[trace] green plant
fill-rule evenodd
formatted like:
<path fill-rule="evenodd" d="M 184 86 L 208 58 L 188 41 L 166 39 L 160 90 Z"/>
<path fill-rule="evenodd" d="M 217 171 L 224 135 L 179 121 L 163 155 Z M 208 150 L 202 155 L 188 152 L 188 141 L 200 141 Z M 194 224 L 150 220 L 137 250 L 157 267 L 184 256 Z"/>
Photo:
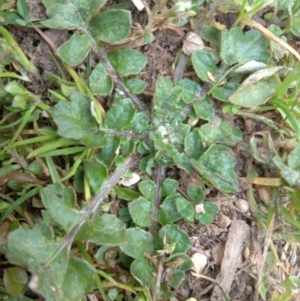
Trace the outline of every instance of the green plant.
<path fill-rule="evenodd" d="M 30 9 L 28 3 L 24 0 L 17 0 L 16 11 L 14 12 L 10 11 L 6 13 L 4 22 L 5 24 L 6 25 L 11 24 L 15 24 L 23 26 L 28 26 L 31 21 L 32 23 L 32 20 L 30 18 Z"/>
<path fill-rule="evenodd" d="M 234 168 L 236 164 L 235 148 L 239 147 L 256 161 L 278 171 L 281 177 L 279 182 L 292 201 L 289 211 L 282 205 L 277 206 L 285 220 L 298 229 L 300 172 L 298 162 L 299 146 L 281 156 L 277 132 L 291 140 L 290 129 L 295 133 L 297 146 L 300 138 L 298 98 L 299 88 L 299 65 L 292 60 L 289 65 L 277 66 L 277 61 L 284 62 L 284 56 L 275 59 L 269 48 L 268 39 L 257 29 L 244 31 L 239 27 L 221 30 L 211 25 L 204 25 L 199 35 L 211 44 L 210 48 L 192 51 L 191 63 L 200 81 L 183 78 L 174 83 L 166 77 L 161 76 L 157 78 L 151 113 L 137 95 L 145 91 L 146 83 L 137 77 L 147 64 L 147 57 L 135 49 L 126 48 L 106 55 L 101 42 L 120 43 L 129 37 L 132 22 L 130 12 L 122 9 L 104 9 L 105 0 L 56 1 L 43 0 L 49 19 L 40 22 L 41 26 L 72 31 L 71 38 L 54 51 L 58 67 L 64 66 L 72 80 L 67 80 L 63 70 L 60 77 L 49 72 L 44 75 L 58 89 L 49 91 L 51 96 L 45 99 L 32 93 L 19 82 L 11 81 L 2 85 L 3 103 L 6 114 L 0 125 L 2 150 L 0 156 L 2 161 L 1 180 L 14 192 L 15 200 L 2 193 L 0 206 L 2 223 L 15 210 L 19 218 L 4 228 L 7 238 L 1 246 L 1 250 L 10 262 L 23 268 L 11 267 L 5 270 L 5 287 L 1 293 L 20 298 L 28 286 L 47 300 L 85 300 L 85 294 L 97 289 L 104 300 L 122 300 L 126 294 L 136 294 L 135 300 L 167 299 L 173 297 L 169 287 L 177 288 L 184 278 L 184 273 L 192 267 L 192 261 L 186 253 L 192 244 L 188 236 L 175 223 L 181 220 L 210 225 L 220 208 L 207 200 L 206 187 L 213 187 L 225 195 L 239 192 L 238 178 Z M 273 128 L 275 134 L 262 137 L 254 136 L 245 142 L 242 132 L 228 121 L 221 119 L 214 105 L 216 100 L 223 104 L 223 113 L 253 117 Z M 193 15 L 191 11 L 179 11 L 180 2 L 163 12 L 164 1 L 159 1 L 151 13 L 150 21 L 141 35 L 150 43 L 153 27 Z M 7 30 L 1 27 L 3 52 L 13 49 L 6 65 L 21 66 L 29 72 L 38 73 L 23 53 Z M 202 178 L 202 187 L 189 184 L 185 196 L 178 192 L 179 182 L 166 176 L 167 166 L 175 166 L 187 173 L 195 172 Z M 240 11 L 238 21 L 245 22 L 266 3 L 262 1 L 235 1 L 234 11 Z M 270 110 L 278 110 L 288 125 L 283 127 L 258 113 Z M 30 22 L 25 1 L 18 1 L 17 10 L 24 20 L 14 19 L 19 25 L 26 26 Z M 268 215 L 261 217 L 255 209 L 257 205 L 253 196 L 252 210 L 262 226 L 274 216 L 273 207 L 269 208 Z M 32 206 L 43 207 L 41 218 L 22 210 L 32 198 Z M 115 101 L 106 112 L 96 98 L 110 96 Z M 297 284 L 297 278 L 278 285 L 288 288 L 286 294 L 290 296 Z M 119 282 L 117 273 L 126 268 L 131 275 L 126 283 Z M 92 53 L 100 61 L 91 69 L 85 67 Z M 28 78 L 7 72 L 6 76 L 24 80 Z M 140 177 L 130 169 L 134 164 L 138 166 Z M 161 284 L 162 269 L 169 274 Z M 25 270 L 33 274 L 29 283 Z M 47 121 L 46 125 L 39 121 L 41 115 Z M 122 204 L 115 211 L 117 198 Z M 83 65 L 82 72 L 75 69 L 79 65 Z M 51 179 L 42 182 L 38 177 Z M 13 277 L 19 277 L 20 281 L 16 283 Z"/>

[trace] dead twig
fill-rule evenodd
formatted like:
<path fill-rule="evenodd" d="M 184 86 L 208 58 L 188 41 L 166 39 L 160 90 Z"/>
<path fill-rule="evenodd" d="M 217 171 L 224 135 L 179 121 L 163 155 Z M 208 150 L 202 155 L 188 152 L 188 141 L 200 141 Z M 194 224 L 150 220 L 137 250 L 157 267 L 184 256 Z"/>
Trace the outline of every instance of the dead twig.
<path fill-rule="evenodd" d="M 88 30 L 84 30 L 84 32 L 88 37 L 93 47 L 93 50 L 96 55 L 100 61 L 104 66 L 106 70 L 110 75 L 112 77 L 117 89 L 120 91 L 118 92 L 122 94 L 127 98 L 131 99 L 137 109 L 141 111 L 147 111 L 147 109 L 145 105 L 139 100 L 137 96 L 131 93 L 125 85 L 121 77 L 115 70 L 112 66 L 107 57 L 105 52 L 104 51 L 97 43 Z"/>
<path fill-rule="evenodd" d="M 139 160 L 140 154 L 135 153 L 126 159 L 123 165 L 114 172 L 107 181 L 106 185 L 104 187 L 100 192 L 100 193 L 93 198 L 88 206 L 84 209 L 83 213 L 79 219 L 70 231 L 70 232 L 63 237 L 62 242 L 58 249 L 49 260 L 41 265 L 47 270 L 49 270 L 49 265 L 60 253 L 64 248 L 68 248 L 68 253 L 72 243 L 76 235 L 81 227 L 96 210 L 103 201 L 112 188 L 116 185 L 120 178 L 133 164 Z"/>
<path fill-rule="evenodd" d="M 258 301 L 259 299 L 260 286 L 263 278 L 263 269 L 266 261 L 270 243 L 271 243 L 271 240 L 274 227 L 275 214 L 273 213 L 266 235 L 264 242 L 264 246 L 263 253 L 261 254 L 257 254 L 256 258 L 257 268 L 257 281 L 255 286 L 255 290 L 254 301 Z"/>
<path fill-rule="evenodd" d="M 221 270 L 216 279 L 220 286 L 215 286 L 212 295 L 211 300 L 216 301 L 227 300 L 224 297 L 224 293 L 229 294 L 232 283 L 233 282 L 236 270 L 240 264 L 241 258 L 241 254 L 243 247 L 243 243 L 247 236 L 249 236 L 250 232 L 249 226 L 243 221 L 239 220 L 233 220 L 230 228 L 226 244 Z"/>

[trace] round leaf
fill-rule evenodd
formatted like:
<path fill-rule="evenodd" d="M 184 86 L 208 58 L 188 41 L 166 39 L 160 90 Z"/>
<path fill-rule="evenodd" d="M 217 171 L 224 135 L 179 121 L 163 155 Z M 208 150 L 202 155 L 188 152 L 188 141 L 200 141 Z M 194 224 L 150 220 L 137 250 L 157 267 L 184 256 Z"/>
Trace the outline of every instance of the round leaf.
<path fill-rule="evenodd" d="M 121 130 L 126 128 L 130 126 L 136 112 L 136 110 L 131 100 L 126 98 L 118 102 L 113 104 L 113 106 L 108 111 L 103 124 L 104 127 L 116 130 Z"/>
<path fill-rule="evenodd" d="M 95 66 L 89 78 L 89 84 L 91 91 L 94 95 L 102 95 L 106 96 L 111 94 L 113 87 L 113 80 L 109 74 L 107 72 L 103 64 L 100 63 Z"/>
<path fill-rule="evenodd" d="M 162 197 L 166 197 L 167 196 L 175 193 L 179 185 L 179 182 L 173 179 L 168 179 L 170 178 L 166 179 L 162 182 L 162 188 L 161 193 Z"/>
<path fill-rule="evenodd" d="M 75 66 L 81 63 L 86 57 L 90 51 L 92 47 L 92 45 L 88 38 L 85 34 L 80 34 L 74 33 L 71 38 L 60 46 L 57 50 L 57 54 L 67 65 L 71 66 Z"/>
<path fill-rule="evenodd" d="M 187 189 L 187 193 L 190 198 L 196 203 L 199 203 L 203 201 L 204 199 L 204 194 L 200 187 L 199 187 L 195 185 L 189 185 Z"/>
<path fill-rule="evenodd" d="M 183 198 L 178 198 L 176 201 L 176 206 L 178 211 L 183 217 L 188 218 L 192 217 L 194 213 L 194 209 L 192 204 L 190 202 Z"/>
<path fill-rule="evenodd" d="M 123 252 L 128 255 L 134 258 L 143 257 L 144 257 L 144 252 L 149 252 L 150 249 L 151 237 L 150 233 L 138 228 L 130 228 L 126 230 L 127 242 L 127 243 L 121 246 L 120 247 Z"/>
<path fill-rule="evenodd" d="M 200 223 L 204 225 L 208 225 L 212 223 L 214 218 L 214 216 L 212 214 L 208 213 L 196 213 L 194 216 L 195 219 L 199 220 Z"/>
<path fill-rule="evenodd" d="M 214 107 L 213 106 L 212 101 L 208 98 L 203 99 L 203 100 L 195 102 L 193 106 L 195 111 L 196 115 L 202 119 L 205 120 L 209 121 L 214 119 L 215 115 Z"/>
<path fill-rule="evenodd" d="M 184 253 L 190 248 L 192 244 L 187 233 L 186 233 L 178 228 L 178 226 L 174 225 L 166 225 L 159 230 L 159 236 L 162 241 L 165 234 L 166 236 L 166 240 L 168 245 L 175 245 L 174 249 L 173 254 L 178 253 Z"/>
<path fill-rule="evenodd" d="M 208 213 L 212 214 L 213 215 L 217 214 L 219 211 L 219 207 L 215 204 L 211 202 L 204 202 L 203 204 L 205 212 Z"/>
<path fill-rule="evenodd" d="M 143 80 L 136 78 L 132 78 L 124 81 L 125 86 L 128 88 L 131 93 L 136 94 L 140 94 L 146 89 L 147 85 Z"/>
<path fill-rule="evenodd" d="M 182 218 L 182 216 L 178 211 L 176 205 L 176 200 L 181 198 L 183 197 L 179 194 L 174 194 L 169 196 L 164 200 L 158 213 L 158 219 L 161 223 L 166 224 L 174 223 Z"/>
<path fill-rule="evenodd" d="M 157 272 L 155 267 L 153 263 L 151 263 L 149 259 L 145 258 L 139 258 L 135 260 L 134 260 L 131 265 L 130 267 L 130 271 L 133 276 L 145 287 L 148 288 L 154 288 L 156 283 L 156 278 L 152 275 Z"/>
<path fill-rule="evenodd" d="M 217 63 L 216 59 L 213 54 L 210 53 L 205 51 L 199 50 L 197 50 L 193 52 L 191 57 L 193 66 L 199 78 L 204 81 L 209 82 L 212 80 L 209 77 L 209 73 L 213 76 L 217 75 L 219 71 L 219 69 L 216 65 Z"/>
<path fill-rule="evenodd" d="M 154 199 L 155 194 L 156 186 L 154 182 L 150 180 L 146 180 L 141 182 L 138 184 L 139 189 L 145 198 L 146 198 L 151 201 L 155 200 Z"/>
<path fill-rule="evenodd" d="M 151 225 L 151 216 L 152 216 L 154 212 L 154 208 L 153 204 L 146 199 L 142 197 L 139 197 L 139 198 L 135 200 L 129 204 L 129 211 L 133 221 L 137 225 L 141 227 L 148 227 L 148 229 Z"/>
<path fill-rule="evenodd" d="M 131 20 L 131 13 L 126 10 L 117 10 L 111 9 L 105 11 L 97 16 L 91 21 L 89 29 L 94 38 L 98 38 L 102 41 L 110 43 L 118 42 L 126 38 L 130 34 Z"/>
<path fill-rule="evenodd" d="M 147 62 L 147 57 L 138 51 L 137 50 L 129 49 L 125 49 L 123 50 L 119 50 L 112 53 L 108 56 L 109 61 L 116 70 L 121 76 L 135 75 L 140 73 L 142 69 L 146 66 Z"/>
<path fill-rule="evenodd" d="M 195 95 L 200 92 L 201 88 L 199 84 L 191 80 L 185 78 L 177 82 L 176 85 L 177 85 L 183 88 L 182 98 L 184 102 L 188 104 L 193 102 Z"/>

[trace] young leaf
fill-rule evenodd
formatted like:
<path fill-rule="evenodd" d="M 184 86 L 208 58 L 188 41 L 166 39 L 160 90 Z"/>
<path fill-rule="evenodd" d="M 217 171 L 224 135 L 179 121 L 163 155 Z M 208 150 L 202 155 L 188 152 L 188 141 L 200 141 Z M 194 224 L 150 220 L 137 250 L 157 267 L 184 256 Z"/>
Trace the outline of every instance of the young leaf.
<path fill-rule="evenodd" d="M 133 221 L 137 226 L 150 228 L 152 220 L 151 218 L 154 213 L 154 208 L 153 203 L 142 197 L 140 197 L 135 200 L 129 204 L 129 211 Z"/>
<path fill-rule="evenodd" d="M 176 206 L 179 213 L 184 217 L 188 219 L 192 217 L 194 213 L 194 209 L 192 204 L 190 202 L 183 198 L 178 198 L 176 201 Z"/>
<path fill-rule="evenodd" d="M 60 0 L 58 4 L 56 0 L 44 0 L 42 1 L 46 9 L 46 14 L 50 19 L 40 22 L 45 26 L 51 28 L 69 30 L 80 29 L 87 28 L 87 24 L 91 21 L 90 20 L 108 0 Z"/>
<path fill-rule="evenodd" d="M 202 50 L 195 50 L 197 51 L 193 51 L 191 58 L 192 58 L 192 63 L 195 70 L 197 74 L 200 79 L 206 82 L 210 82 L 212 80 L 209 76 L 210 73 L 213 76 L 217 75 L 219 71 L 219 69 L 216 65 L 217 63 L 216 59 L 213 54 L 210 53 Z"/>
<path fill-rule="evenodd" d="M 161 76 L 159 76 L 156 82 L 155 93 L 154 98 L 154 102 L 156 106 L 159 106 L 160 101 L 161 102 L 170 95 L 170 92 L 173 88 L 173 84 L 171 80 L 165 77 Z"/>
<path fill-rule="evenodd" d="M 25 20 L 29 14 L 30 10 L 29 6 L 25 0 L 18 0 L 17 3 L 17 9 L 20 16 Z"/>
<path fill-rule="evenodd" d="M 66 63 L 70 66 L 75 66 L 81 63 L 86 57 L 90 51 L 92 47 L 92 45 L 88 38 L 85 34 L 80 34 L 74 33 L 69 40 L 62 44 L 57 50 L 56 54 Z"/>
<path fill-rule="evenodd" d="M 192 268 L 193 267 L 193 263 L 192 261 L 187 254 L 181 253 L 183 254 L 175 254 L 170 256 L 165 262 L 166 262 L 166 266 L 170 266 L 170 269 L 171 267 L 173 273 L 170 279 L 169 278 L 168 284 L 174 288 L 177 288 L 185 277 L 185 272 Z"/>
<path fill-rule="evenodd" d="M 128 228 L 126 231 L 127 239 L 127 243 L 123 245 L 120 247 L 123 252 L 128 255 L 134 258 L 140 258 L 144 257 L 144 252 L 149 252 L 150 248 L 151 237 L 150 233 L 141 229 L 137 228 Z"/>
<path fill-rule="evenodd" d="M 157 272 L 155 267 L 153 263 L 147 258 L 137 258 L 137 259 L 133 261 L 130 267 L 130 271 L 131 273 L 144 287 L 149 288 L 154 288 L 156 283 L 156 279 L 153 275 Z"/>
<path fill-rule="evenodd" d="M 162 197 L 165 197 L 175 193 L 179 185 L 179 182 L 177 180 L 166 178 L 162 183 L 162 188 L 161 193 Z"/>
<path fill-rule="evenodd" d="M 126 10 L 115 10 L 111 9 L 105 11 L 97 16 L 91 21 L 90 25 L 89 30 L 93 36 L 93 37 L 105 42 L 111 43 L 118 42 L 126 38 L 130 34 L 131 20 L 131 13 Z"/>
<path fill-rule="evenodd" d="M 156 188 L 156 186 L 154 182 L 150 180 L 146 180 L 141 182 L 138 184 L 139 189 L 145 198 L 146 198 L 150 201 L 153 201 L 154 199 L 155 192 Z"/>
<path fill-rule="evenodd" d="M 218 52 L 221 44 L 222 32 L 222 31 L 213 26 L 209 25 L 204 25 L 202 31 L 201 29 L 200 35 L 203 39 L 208 40 L 214 48 L 215 48 Z"/>
<path fill-rule="evenodd" d="M 206 97 L 206 98 L 200 101 L 195 102 L 193 105 L 196 115 L 201 119 L 209 121 L 214 119 L 215 115 L 214 107 L 210 98 Z"/>
<path fill-rule="evenodd" d="M 131 79 L 126 79 L 124 82 L 125 86 L 128 88 L 131 93 L 136 94 L 140 94 L 146 89 L 147 85 L 147 83 L 140 79 L 136 78 L 129 78 Z"/>
<path fill-rule="evenodd" d="M 215 215 L 219 212 L 219 208 L 216 204 L 209 202 L 203 202 L 195 207 L 196 214 L 194 215 L 195 219 L 197 219 L 204 225 L 208 225 L 212 223 Z"/>
<path fill-rule="evenodd" d="M 50 111 L 54 121 L 58 128 L 57 132 L 60 136 L 68 138 L 72 138 L 76 140 L 80 140 L 84 144 L 89 147 L 100 147 L 105 145 L 106 139 L 103 133 L 99 131 L 95 123 L 90 111 L 90 102 L 88 97 L 78 92 L 73 92 L 70 98 L 71 102 L 60 102 L 53 107 Z"/>
<path fill-rule="evenodd" d="M 204 194 L 200 187 L 199 187 L 195 185 L 189 185 L 187 189 L 187 193 L 190 198 L 196 203 L 199 203 L 203 201 L 204 199 Z"/>
<path fill-rule="evenodd" d="M 113 85 L 113 80 L 109 74 L 107 72 L 103 64 L 99 63 L 98 63 L 93 70 L 89 78 L 89 86 L 91 90 L 91 92 L 95 95 L 104 95 L 102 96 L 110 95 L 113 89 L 114 83 Z"/>
<path fill-rule="evenodd" d="M 206 179 L 210 182 L 217 188 L 225 192 L 237 192 L 239 188 L 236 175 L 234 171 L 234 167 L 236 163 L 236 159 L 234 157 L 230 148 L 226 146 L 222 145 L 212 145 L 201 157 L 198 161 L 191 159 L 194 164 L 194 168 Z"/>
<path fill-rule="evenodd" d="M 204 225 L 209 225 L 213 222 L 214 218 L 215 217 L 211 214 L 209 213 L 205 213 L 201 212 L 200 213 L 196 213 L 194 216 L 194 217 L 197 221 L 198 219 L 200 223 Z"/>
<path fill-rule="evenodd" d="M 131 100 L 126 98 L 118 102 L 113 104 L 113 105 L 109 110 L 104 121 L 103 126 L 104 128 L 108 128 L 116 130 L 121 130 L 126 128 L 130 126 L 133 119 L 136 113 L 136 110 Z"/>
<path fill-rule="evenodd" d="M 191 80 L 185 78 L 177 82 L 176 85 L 181 87 L 183 88 L 182 97 L 183 101 L 187 104 L 192 103 L 196 94 L 200 92 L 201 88 L 199 84 Z"/>
<path fill-rule="evenodd" d="M 176 205 L 176 201 L 177 199 L 181 199 L 183 197 L 179 194 L 177 193 L 167 197 L 163 202 L 158 213 L 158 215 L 157 219 L 163 224 L 168 224 L 173 223 L 181 219 L 182 219 L 182 215 L 178 212 Z"/>
<path fill-rule="evenodd" d="M 254 60 L 260 62 L 268 63 L 271 58 L 271 54 L 268 50 L 268 40 L 257 30 L 251 30 L 244 33 L 241 28 L 237 27 L 233 27 L 230 31 L 226 30 L 226 29 L 222 31 L 222 38 L 220 55 L 224 63 L 231 65 L 238 63 L 245 63 Z"/>
<path fill-rule="evenodd" d="M 85 160 L 83 161 L 84 169 L 85 174 L 94 194 L 97 195 L 106 184 L 106 180 L 108 177 L 108 172 L 105 165 L 102 163 L 94 159 L 90 159 L 92 160 Z"/>
<path fill-rule="evenodd" d="M 139 74 L 146 65 L 147 63 L 147 57 L 138 51 L 137 50 L 129 49 L 125 49 L 123 50 L 119 50 L 112 53 L 108 56 L 108 58 L 110 62 L 117 72 L 122 76 L 134 75 Z"/>
<path fill-rule="evenodd" d="M 187 233 L 179 229 L 177 225 L 166 225 L 160 229 L 158 235 L 159 233 L 159 238 L 162 240 L 165 234 L 166 236 L 166 241 L 168 245 L 175 245 L 174 249 L 173 254 L 180 253 L 185 253 L 192 245 L 192 244 Z"/>

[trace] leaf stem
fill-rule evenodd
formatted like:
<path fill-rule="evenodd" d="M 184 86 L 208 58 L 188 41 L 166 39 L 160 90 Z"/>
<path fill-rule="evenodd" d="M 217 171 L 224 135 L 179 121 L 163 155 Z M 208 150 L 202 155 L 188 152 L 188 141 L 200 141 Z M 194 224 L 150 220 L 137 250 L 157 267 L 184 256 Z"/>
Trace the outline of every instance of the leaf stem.
<path fill-rule="evenodd" d="M 154 212 L 152 218 L 152 223 L 150 229 L 151 239 L 150 254 L 153 255 L 153 238 L 156 231 L 157 223 L 157 215 L 161 200 L 161 189 L 162 181 L 164 180 L 165 176 L 165 167 L 160 165 L 156 164 L 155 169 L 155 181 L 156 187 L 154 199 L 153 205 L 154 203 Z"/>
<path fill-rule="evenodd" d="M 48 269 L 49 265 L 59 254 L 66 246 L 69 252 L 72 243 L 76 235 L 81 227 L 96 210 L 110 191 L 117 183 L 122 175 L 140 158 L 140 154 L 135 153 L 128 157 L 122 166 L 115 171 L 107 181 L 105 187 L 101 190 L 99 194 L 94 197 L 88 206 L 84 209 L 83 213 L 79 219 L 70 231 L 70 232 L 63 237 L 62 242 L 58 249 L 48 261 L 42 264 L 43 268 Z"/>
<path fill-rule="evenodd" d="M 136 108 L 141 111 L 147 111 L 147 109 L 145 105 L 139 100 L 137 96 L 133 94 L 128 90 L 119 74 L 117 73 L 110 63 L 103 49 L 98 45 L 96 41 L 87 29 L 84 29 L 84 33 L 86 34 L 93 46 L 94 53 L 95 53 L 108 72 L 112 77 L 117 88 L 118 89 L 124 94 L 124 96 L 132 100 Z"/>
<path fill-rule="evenodd" d="M 206 94 L 210 92 L 210 91 L 222 77 L 226 75 L 229 70 L 228 71 L 228 67 L 220 71 L 220 72 L 216 77 L 216 81 L 210 82 L 205 83 L 202 87 L 200 91 L 195 95 L 193 102 L 184 107 L 183 112 L 184 116 L 188 116 L 188 115 L 193 107 L 193 105 L 195 102 L 200 100 L 204 98 Z"/>

